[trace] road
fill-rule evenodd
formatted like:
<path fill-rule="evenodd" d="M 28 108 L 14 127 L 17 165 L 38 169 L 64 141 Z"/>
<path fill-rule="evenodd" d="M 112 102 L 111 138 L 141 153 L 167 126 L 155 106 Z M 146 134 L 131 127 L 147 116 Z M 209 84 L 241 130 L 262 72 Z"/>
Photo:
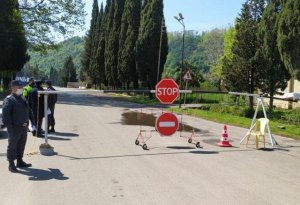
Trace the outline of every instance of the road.
<path fill-rule="evenodd" d="M 32 168 L 25 169 L 19 174 L 8 173 L 5 153 L 7 144 L 6 135 L 2 131 L 0 139 L 0 205 L 46 205 L 61 204 L 68 205 L 119 204 L 138 205 L 142 204 L 165 205 L 199 204 L 210 205 L 245 204 L 254 205 L 278 204 L 295 205 L 300 203 L 300 142 L 291 139 L 274 136 L 281 146 L 274 149 L 256 150 L 252 140 L 248 148 L 238 143 L 248 130 L 231 126 L 227 127 L 233 148 L 222 148 L 215 145 L 218 141 L 222 132 L 223 125 L 192 117 L 183 116 L 183 122 L 201 130 L 199 139 L 203 148 L 198 149 L 178 134 L 172 137 L 161 137 L 154 132 L 152 139 L 147 142 L 149 150 L 144 150 L 134 143 L 141 127 L 137 125 L 127 125 L 123 114 L 133 111 L 141 111 L 141 106 L 131 103 L 118 101 L 103 94 L 87 95 L 64 94 L 59 96 L 59 101 L 56 107 L 56 133 L 49 136 L 49 142 L 57 153 L 53 156 L 45 156 L 38 154 L 39 146 L 44 140 L 33 137 L 29 134 L 27 143 L 25 161 L 33 164 Z M 160 109 L 143 107 L 142 112 L 158 114 Z M 144 126 L 141 129 L 152 130 L 154 127 Z M 189 137 L 189 132 L 181 134 Z"/>

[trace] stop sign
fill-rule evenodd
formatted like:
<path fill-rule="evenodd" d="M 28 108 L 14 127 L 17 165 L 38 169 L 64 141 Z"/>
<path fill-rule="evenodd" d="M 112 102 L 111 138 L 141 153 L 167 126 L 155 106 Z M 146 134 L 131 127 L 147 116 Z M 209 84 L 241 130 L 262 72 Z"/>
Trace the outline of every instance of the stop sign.
<path fill-rule="evenodd" d="M 174 134 L 178 129 L 179 123 L 177 118 L 174 114 L 170 113 L 164 113 L 156 119 L 156 126 L 155 124 L 156 129 L 161 135 L 166 136 L 170 136 Z"/>
<path fill-rule="evenodd" d="M 157 83 L 156 88 L 156 98 L 163 104 L 171 104 L 176 100 L 179 95 L 179 87 L 177 83 L 172 79 L 162 79 L 161 81 Z"/>

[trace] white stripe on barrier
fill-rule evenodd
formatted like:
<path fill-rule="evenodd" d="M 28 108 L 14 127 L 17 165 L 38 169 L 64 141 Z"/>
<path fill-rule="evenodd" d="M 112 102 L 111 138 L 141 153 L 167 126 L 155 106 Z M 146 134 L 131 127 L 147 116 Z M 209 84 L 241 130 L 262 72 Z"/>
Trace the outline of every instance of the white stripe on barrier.
<path fill-rule="evenodd" d="M 159 122 L 159 127 L 175 127 L 175 122 Z"/>

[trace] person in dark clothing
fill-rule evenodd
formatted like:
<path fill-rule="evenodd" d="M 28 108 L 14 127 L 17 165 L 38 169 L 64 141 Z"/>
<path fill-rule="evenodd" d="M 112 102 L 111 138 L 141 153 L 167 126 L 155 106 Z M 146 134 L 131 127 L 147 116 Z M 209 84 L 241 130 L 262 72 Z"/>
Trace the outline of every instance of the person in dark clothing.
<path fill-rule="evenodd" d="M 39 80 L 37 80 L 36 82 L 35 80 L 35 85 L 31 91 L 29 93 L 29 100 L 28 98 L 29 105 L 32 109 L 33 114 L 34 122 L 37 126 L 37 134 L 36 132 L 37 137 L 43 137 L 42 132 L 42 128 L 41 128 L 44 115 L 44 95 L 38 95 L 38 91 L 44 91 L 43 87 L 42 86 L 43 81 Z"/>
<path fill-rule="evenodd" d="M 2 113 L 3 111 L 3 124 L 7 127 L 8 137 L 7 158 L 9 162 L 9 166 L 8 168 L 10 172 L 17 173 L 18 169 L 16 168 L 14 160 L 17 159 L 17 167 L 21 168 L 33 166 L 30 164 L 28 164 L 23 161 L 23 157 L 26 143 L 27 139 L 27 131 L 29 120 L 29 107 L 25 98 L 22 96 L 23 88 L 21 81 L 15 80 L 11 82 L 11 94 L 4 99 L 3 104 Z"/>
<path fill-rule="evenodd" d="M 50 114 L 48 114 L 48 131 L 51 132 L 55 132 L 55 120 L 54 115 L 55 105 L 57 101 L 57 94 L 49 94 L 48 99 L 48 106 L 50 110 Z M 53 88 L 52 83 L 49 79 L 47 82 L 46 80 L 47 87 L 47 91 L 57 91 Z"/>
<path fill-rule="evenodd" d="M 31 130 L 34 137 L 36 134 L 36 127 L 37 125 L 35 123 L 33 114 L 32 110 L 32 106 L 31 108 L 30 105 L 28 101 L 29 97 L 29 93 L 33 88 L 34 84 L 34 80 L 33 78 L 29 78 L 27 85 L 25 86 L 23 91 L 23 95 L 26 99 L 29 105 L 30 110 L 29 111 L 29 118 L 31 126 Z M 30 129 L 27 130 L 30 131 Z"/>

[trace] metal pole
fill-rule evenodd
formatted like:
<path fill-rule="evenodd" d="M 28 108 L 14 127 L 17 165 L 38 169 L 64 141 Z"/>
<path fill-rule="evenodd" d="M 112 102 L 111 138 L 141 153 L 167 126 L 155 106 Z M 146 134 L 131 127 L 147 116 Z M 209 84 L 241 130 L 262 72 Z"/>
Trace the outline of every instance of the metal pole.
<path fill-rule="evenodd" d="M 160 70 L 161 58 L 161 52 L 162 42 L 163 32 L 164 22 L 164 18 L 162 18 L 161 27 L 160 43 L 159 50 L 158 62 L 157 75 L 157 82 L 158 84 L 160 74 Z"/>
<path fill-rule="evenodd" d="M 180 72 L 180 89 L 182 89 L 182 72 L 184 64 L 184 53 L 185 37 L 185 25 L 183 21 L 183 19 L 180 20 L 183 22 L 179 22 L 182 24 L 183 28 L 183 32 L 182 47 L 181 65 Z M 179 100 L 179 108 L 181 108 L 181 95 L 180 93 Z"/>
<path fill-rule="evenodd" d="M 184 107 L 186 103 L 186 97 L 187 93 L 185 93 L 184 100 Z M 186 85 L 185 90 L 187 90 L 188 86 L 188 80 L 186 80 Z"/>
<path fill-rule="evenodd" d="M 45 144 L 48 144 L 48 94 L 44 94 L 44 110 L 45 126 Z"/>

